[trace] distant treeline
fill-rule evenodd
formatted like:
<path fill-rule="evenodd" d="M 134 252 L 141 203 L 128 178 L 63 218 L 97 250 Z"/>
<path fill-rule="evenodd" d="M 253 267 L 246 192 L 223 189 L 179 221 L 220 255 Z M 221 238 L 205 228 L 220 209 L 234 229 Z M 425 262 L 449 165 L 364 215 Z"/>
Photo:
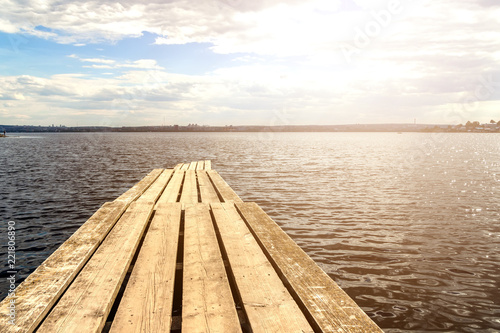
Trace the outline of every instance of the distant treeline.
<path fill-rule="evenodd" d="M 487 133 L 491 133 L 500 132 L 500 121 L 490 120 L 490 122 L 481 124 L 479 121 L 468 121 L 464 124 L 459 124 L 454 126 L 450 125 L 445 127 L 441 126 L 436 126 L 428 128 L 423 131 L 430 132 L 472 132 Z"/>
<path fill-rule="evenodd" d="M 186 126 L 176 125 L 163 126 L 117 127 L 95 126 L 80 126 L 76 127 L 56 126 L 9 125 L 0 125 L 0 130 L 8 132 L 26 132 L 37 133 L 48 132 L 52 133 L 59 132 L 160 132 L 404 132 L 418 132 L 431 129 L 437 126 L 447 126 L 441 125 L 401 124 L 362 124 L 340 125 L 294 125 L 272 126 L 235 126 L 231 125 L 223 126 L 203 126 L 195 124 L 190 124 Z"/>

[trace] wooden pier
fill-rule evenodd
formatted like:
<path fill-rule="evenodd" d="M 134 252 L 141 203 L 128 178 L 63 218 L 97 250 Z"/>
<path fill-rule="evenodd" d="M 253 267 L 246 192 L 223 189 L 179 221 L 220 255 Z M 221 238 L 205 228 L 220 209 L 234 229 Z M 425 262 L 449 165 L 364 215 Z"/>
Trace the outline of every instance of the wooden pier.
<path fill-rule="evenodd" d="M 0 332 L 103 332 L 230 332 L 383 332 L 357 305 L 256 203 L 244 203 L 212 167 L 209 160 L 176 165 L 175 169 L 155 169 L 133 187 L 112 202 L 107 202 L 16 289 L 15 325 L 10 324 L 9 307 L 11 299 L 7 298 L 0 303 Z"/>

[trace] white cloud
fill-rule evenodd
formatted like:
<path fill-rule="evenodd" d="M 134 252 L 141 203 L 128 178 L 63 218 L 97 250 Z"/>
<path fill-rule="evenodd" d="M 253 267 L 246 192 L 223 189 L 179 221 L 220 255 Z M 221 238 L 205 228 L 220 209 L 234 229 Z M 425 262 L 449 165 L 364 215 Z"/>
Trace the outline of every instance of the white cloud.
<path fill-rule="evenodd" d="M 117 62 L 116 60 L 99 58 L 81 58 L 74 54 L 72 54 L 67 57 L 78 59 L 82 62 L 87 62 L 94 63 L 91 65 L 86 65 L 82 67 L 87 68 L 102 69 L 125 68 L 144 69 L 155 70 L 159 70 L 164 69 L 158 65 L 157 61 L 153 59 L 141 59 L 134 61 L 127 61 Z"/>
<path fill-rule="evenodd" d="M 80 60 L 82 62 L 87 62 L 103 64 L 113 64 L 117 61 L 111 59 L 95 58 L 81 58 L 77 55 L 76 54 L 67 55 L 69 56 L 67 57 L 72 58 Z"/>
<path fill-rule="evenodd" d="M 409 79 L 403 75 L 404 71 L 381 75 L 385 68 L 359 68 L 348 80 L 335 78 L 335 72 L 299 70 L 291 71 L 286 66 L 246 65 L 218 69 L 208 75 L 190 75 L 174 74 L 159 70 L 131 69 L 118 77 L 98 78 L 82 75 L 55 75 L 49 78 L 28 76 L 6 77 L 0 78 L 0 96 L 12 96 L 19 91 L 23 91 L 24 101 L 18 98 L 9 100 L 11 110 L 27 109 L 34 120 L 43 109 L 61 113 L 70 119 L 78 111 L 79 116 L 86 115 L 98 124 L 104 117 L 109 124 L 150 124 L 151 119 L 161 119 L 164 114 L 172 115 L 177 123 L 204 122 L 208 124 L 224 123 L 223 119 L 213 118 L 212 114 L 237 115 L 240 124 L 276 125 L 276 112 L 286 112 L 289 124 L 310 123 L 347 123 L 355 121 L 362 113 L 365 121 L 379 121 L 390 116 L 395 120 L 403 115 L 413 112 L 416 116 L 415 105 L 440 105 L 450 99 L 450 93 L 444 92 L 439 95 L 432 94 L 417 86 L 408 92 L 402 82 Z M 399 111 L 398 115 L 387 109 L 386 104 Z"/>
<path fill-rule="evenodd" d="M 117 67 L 131 68 L 142 69 L 158 69 L 156 70 L 163 69 L 163 68 L 157 64 L 157 61 L 153 59 L 140 59 L 140 60 L 118 64 Z"/>
<path fill-rule="evenodd" d="M 82 44 L 106 41 L 115 41 L 128 37 L 139 37 L 144 32 L 157 33 L 156 44 L 181 44 L 193 42 L 204 42 L 213 43 L 213 51 L 221 53 L 243 52 L 284 56 L 306 55 L 318 59 L 334 58 L 342 62 L 340 49 L 341 43 L 352 43 L 357 31 L 372 27 L 379 21 L 373 16 L 397 7 L 402 9 L 404 13 L 391 15 L 388 23 L 375 38 L 370 38 L 370 44 L 362 52 L 378 49 L 377 43 L 404 40 L 405 46 L 439 52 L 444 45 L 431 45 L 437 41 L 446 39 L 456 49 L 462 42 L 469 41 L 480 46 L 491 42 L 498 47 L 499 33 L 497 28 L 500 21 L 500 6 L 490 1 L 456 0 L 410 2 L 406 0 L 356 0 L 357 9 L 345 11 L 341 0 L 277 1 L 209 0 L 196 2 L 184 0 L 161 1 L 144 3 L 137 1 L 123 1 L 118 3 L 110 0 L 105 1 L 75 2 L 49 0 L 41 2 L 34 0 L 26 0 L 22 7 L 12 1 L 6 2 L 0 9 L 0 30 L 11 33 L 24 31 L 31 34 L 63 43 Z M 36 30 L 37 25 L 53 29 L 49 32 Z M 460 40 L 450 40 L 451 34 Z"/>
<path fill-rule="evenodd" d="M 154 58 L 129 61 L 95 57 L 68 56 L 80 60 L 85 68 L 115 70 L 119 76 L 114 78 L 107 70 L 107 78 L 93 78 L 82 76 L 53 76 L 48 79 L 29 77 L 3 77 L 0 83 L 0 99 L 13 100 L 16 105 L 40 100 L 42 105 L 53 108 L 86 110 L 100 115 L 113 107 L 151 113 L 179 110 L 186 113 L 209 112 L 274 112 L 285 107 L 295 120 L 343 122 L 359 117 L 368 121 L 390 116 L 397 120 L 429 117 L 429 121 L 445 118 L 449 109 L 466 110 L 460 113 L 471 118 L 497 106 L 500 88 L 485 98 L 477 98 L 476 109 L 464 109 L 464 96 L 474 95 L 482 77 L 492 75 L 499 82 L 500 48 L 500 5 L 490 0 L 452 0 L 411 2 L 407 0 L 355 0 L 349 10 L 344 10 L 346 2 L 337 0 L 300 0 L 278 1 L 209 0 L 196 2 L 184 0 L 143 2 L 128 0 L 117 3 L 111 0 L 80 2 L 26 0 L 22 6 L 7 0 L 0 8 L 0 30 L 8 33 L 23 32 L 63 43 L 78 45 L 99 42 L 114 42 L 127 37 L 138 37 L 144 32 L 157 34 L 156 44 L 211 43 L 213 52 L 229 54 L 244 53 L 232 64 L 243 63 L 243 66 L 225 66 L 203 76 L 174 75 L 165 71 Z M 48 31 L 36 30 L 37 25 L 47 27 Z M 276 59 L 271 65 L 262 59 Z M 18 95 L 21 90 L 25 101 Z"/>
<path fill-rule="evenodd" d="M 110 69 L 114 68 L 113 66 L 105 65 L 94 65 L 96 64 L 88 66 L 82 66 L 85 68 L 104 69 Z"/>
<path fill-rule="evenodd" d="M 115 60 L 106 59 L 92 58 L 88 58 L 86 59 L 80 59 L 81 61 L 86 62 L 98 63 L 105 64 L 114 64 L 115 62 Z"/>

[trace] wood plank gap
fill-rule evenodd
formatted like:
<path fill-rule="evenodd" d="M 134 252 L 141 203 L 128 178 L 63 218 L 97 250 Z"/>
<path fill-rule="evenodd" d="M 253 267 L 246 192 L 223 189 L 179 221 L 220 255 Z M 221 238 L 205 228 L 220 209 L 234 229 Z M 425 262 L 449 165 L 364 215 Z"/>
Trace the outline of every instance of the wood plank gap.
<path fill-rule="evenodd" d="M 169 332 L 174 333 L 181 332 L 181 328 L 182 320 L 181 316 L 174 316 L 176 317 L 172 317 L 172 324 L 171 331 Z"/>
<path fill-rule="evenodd" d="M 177 194 L 177 197 L 176 202 L 180 202 L 180 200 L 182 193 L 182 188 L 183 190 L 186 175 L 185 171 L 182 178 L 182 180 L 181 185 Z"/>
<path fill-rule="evenodd" d="M 208 170 L 207 173 L 211 180 L 214 185 L 221 196 L 223 202 L 242 202 L 242 201 L 239 197 L 234 191 L 220 175 L 217 171 L 213 170 Z"/>
<path fill-rule="evenodd" d="M 143 244 L 146 236 L 150 227 L 152 221 L 156 213 L 154 210 L 153 211 L 147 225 L 143 235 L 140 241 L 136 252 L 131 262 L 126 274 L 119 291 L 115 300 L 108 316 L 106 320 L 106 324 L 102 331 L 102 333 L 107 333 L 111 330 L 111 324 L 114 319 L 125 290 L 127 286 L 132 272 Z M 110 325 L 106 325 L 109 323 Z"/>
<path fill-rule="evenodd" d="M 182 314 L 183 285 L 183 269 L 184 251 L 184 239 L 185 217 L 185 210 L 181 210 L 181 218 L 179 232 L 178 245 L 176 261 L 176 271 L 175 278 L 173 300 L 172 311 L 171 315 L 173 321 L 175 317 L 176 318 L 181 318 Z M 174 323 L 171 324 L 174 325 Z M 171 329 L 174 330 L 174 328 Z"/>
<path fill-rule="evenodd" d="M 171 173 L 170 174 L 165 185 L 161 191 L 157 196 L 155 200 L 154 199 L 155 205 L 154 210 L 156 210 L 157 204 L 159 200 L 165 191 L 171 183 L 173 181 L 175 173 L 176 172 L 175 169 L 165 169 L 164 173 L 167 172 Z"/>
<path fill-rule="evenodd" d="M 215 225 L 219 228 L 220 241 L 225 250 L 234 280 L 235 286 L 248 319 L 252 332 L 257 333 L 276 332 L 299 333 L 313 333 L 313 329 L 303 313 L 285 286 L 249 229 L 232 203 L 215 203 L 211 205 Z"/>
<path fill-rule="evenodd" d="M 125 287 L 121 302 L 115 301 L 117 308 L 116 316 L 107 321 L 113 321 L 110 332 L 114 333 L 139 332 L 145 333 L 152 332 L 166 332 L 170 331 L 172 307 L 176 269 L 176 260 L 178 247 L 179 231 L 181 219 L 181 203 L 163 203 L 158 206 L 155 216 L 151 219 L 149 230 L 145 232 L 142 248 L 138 250 L 133 261 L 135 266 L 128 283 Z"/>
<path fill-rule="evenodd" d="M 186 176 L 186 174 L 184 171 L 182 178 L 181 185 L 177 194 L 176 202 L 180 202 L 181 194 L 182 196 L 182 191 L 183 189 Z"/>
<path fill-rule="evenodd" d="M 220 202 L 224 202 L 224 199 L 221 193 L 210 176 L 208 172 L 206 172 L 208 178 L 212 186 L 218 197 Z"/>
<path fill-rule="evenodd" d="M 130 203 L 134 201 L 138 198 L 157 180 L 159 176 L 163 173 L 164 169 L 153 169 L 149 174 L 136 184 L 132 188 L 128 190 L 116 199 L 113 201 L 121 201 Z M 147 181 L 149 185 L 143 188 L 142 183 Z"/>
<path fill-rule="evenodd" d="M 309 312 L 293 288 L 284 275 L 281 269 L 273 259 L 266 247 L 259 238 L 255 231 L 249 223 L 238 206 L 235 205 L 236 208 L 241 217 L 256 240 L 265 255 L 274 268 L 281 280 L 299 306 L 306 317 L 308 321 L 314 330 L 315 333 L 329 332 L 331 331 L 323 331 L 314 318 Z M 339 328 L 338 333 L 345 333 L 345 331 Z"/>
<path fill-rule="evenodd" d="M 196 170 L 203 170 L 204 168 L 204 161 L 198 161 L 197 164 Z"/>
<path fill-rule="evenodd" d="M 219 247 L 213 226 L 208 205 L 203 203 L 186 204 L 185 227 L 185 249 L 184 256 L 182 330 L 188 332 L 206 333 L 211 332 L 230 332 L 234 333 L 241 332 L 241 328 Z"/>
<path fill-rule="evenodd" d="M 236 285 L 235 277 L 229 262 L 227 251 L 221 236 L 212 208 L 210 208 L 210 214 L 217 239 L 226 271 L 234 302 L 236 307 L 241 328 L 244 333 L 252 333 L 247 314 L 243 306 L 243 301 Z"/>
<path fill-rule="evenodd" d="M 41 324 L 37 332 L 41 333 L 70 332 L 80 332 L 83 326 L 87 332 L 100 332 L 104 326 L 111 307 L 115 299 L 146 226 L 153 211 L 154 202 L 136 202 L 131 204 L 101 245 L 60 299 L 57 305 L 52 310 Z"/>
<path fill-rule="evenodd" d="M 198 203 L 198 193 L 196 175 L 196 170 L 187 170 L 183 184 L 182 192 L 181 193 L 180 202 L 184 204 L 191 204 Z"/>
<path fill-rule="evenodd" d="M 152 185 L 139 197 L 136 200 L 136 202 L 151 202 L 156 203 L 165 189 L 168 183 L 171 178 L 173 171 L 172 169 L 165 169 Z"/>
<path fill-rule="evenodd" d="M 195 171 L 195 175 L 196 183 L 197 194 L 198 202 L 201 203 L 202 201 L 201 193 L 200 189 L 200 185 L 198 177 L 198 171 Z"/>
<path fill-rule="evenodd" d="M 201 202 L 208 203 L 221 202 L 221 199 L 214 186 L 214 185 L 208 176 L 206 170 L 196 170 L 199 185 L 199 189 L 200 197 Z"/>
<path fill-rule="evenodd" d="M 182 187 L 184 180 L 185 175 L 185 171 L 179 170 L 175 170 L 172 175 L 172 176 L 160 197 L 157 201 L 155 207 L 162 203 L 173 203 L 178 201 L 180 193 L 181 193 Z"/>

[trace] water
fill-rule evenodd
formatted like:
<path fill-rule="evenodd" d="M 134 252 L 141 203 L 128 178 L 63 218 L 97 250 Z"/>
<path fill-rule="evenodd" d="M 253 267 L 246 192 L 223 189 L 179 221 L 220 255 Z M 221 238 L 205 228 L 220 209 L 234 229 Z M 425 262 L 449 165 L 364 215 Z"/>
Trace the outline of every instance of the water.
<path fill-rule="evenodd" d="M 181 162 L 211 158 L 214 167 L 244 200 L 257 202 L 386 332 L 500 332 L 500 224 L 499 220 L 500 142 L 497 134 L 355 133 L 92 133 L 88 134 L 10 134 L 15 137 L 0 139 L 0 173 L 1 259 L 7 263 L 6 225 L 9 220 L 16 221 L 18 283 L 28 275 L 106 201 L 112 201 L 155 168 L 171 167 Z M 0 298 L 5 297 L 7 289 L 7 267 L 2 264 L 0 272 Z"/>

